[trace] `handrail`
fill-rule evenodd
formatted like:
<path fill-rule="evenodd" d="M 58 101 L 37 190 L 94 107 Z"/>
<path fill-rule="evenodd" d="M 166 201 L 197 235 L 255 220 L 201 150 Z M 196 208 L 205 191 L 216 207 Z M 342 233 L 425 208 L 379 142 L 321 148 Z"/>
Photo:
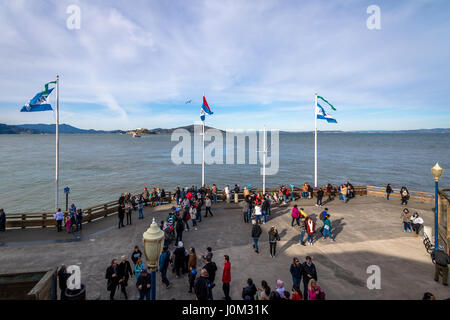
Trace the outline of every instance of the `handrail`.
<path fill-rule="evenodd" d="M 7 214 L 6 228 L 21 228 L 23 229 L 31 227 L 54 227 L 56 224 L 53 216 L 54 212 L 35 212 L 31 213 L 11 213 Z M 89 222 L 118 213 L 118 201 L 116 200 L 88 207 L 83 209 L 84 213 L 83 222 Z M 374 186 L 354 186 L 354 190 L 355 194 L 360 196 L 367 195 L 378 197 L 385 196 L 385 188 Z M 423 202 L 434 202 L 434 194 L 429 192 L 409 191 L 411 200 Z M 175 192 L 166 192 L 167 196 L 161 201 L 164 203 L 170 203 L 175 200 Z M 302 186 L 294 187 L 294 198 L 301 198 Z M 392 199 L 400 199 L 399 189 L 393 189 L 394 193 L 390 194 Z M 321 187 L 313 187 L 313 196 L 317 195 L 317 191 L 321 188 L 326 192 L 326 186 Z M 220 199 L 225 200 L 223 189 L 218 189 L 217 194 Z M 262 188 L 251 188 L 249 192 L 254 192 L 258 193 L 262 192 Z M 265 191 L 268 193 L 278 192 L 279 188 L 270 188 Z M 242 189 L 238 194 L 238 199 L 244 199 L 244 193 Z M 288 198 L 292 198 L 292 188 L 288 188 L 289 192 Z M 337 187 L 333 186 L 332 194 L 337 194 Z M 134 196 L 139 196 L 142 192 L 137 192 Z M 231 196 L 235 192 L 230 188 Z M 65 217 L 69 213 L 64 210 Z"/>

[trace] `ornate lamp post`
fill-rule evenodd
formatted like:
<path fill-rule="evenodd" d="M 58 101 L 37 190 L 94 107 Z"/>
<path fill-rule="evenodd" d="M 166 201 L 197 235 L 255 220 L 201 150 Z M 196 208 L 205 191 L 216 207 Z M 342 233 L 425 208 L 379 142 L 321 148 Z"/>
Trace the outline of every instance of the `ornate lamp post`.
<path fill-rule="evenodd" d="M 438 211 L 438 183 L 441 176 L 443 172 L 443 170 L 439 165 L 437 162 L 436 164 L 431 170 L 433 176 L 435 180 L 435 251 L 439 250 L 439 242 Z"/>
<path fill-rule="evenodd" d="M 144 251 L 147 261 L 147 265 L 151 272 L 151 300 L 156 300 L 156 272 L 160 255 L 162 251 L 164 239 L 164 234 L 156 223 L 155 219 L 154 217 L 151 226 L 143 234 L 144 247 Z"/>

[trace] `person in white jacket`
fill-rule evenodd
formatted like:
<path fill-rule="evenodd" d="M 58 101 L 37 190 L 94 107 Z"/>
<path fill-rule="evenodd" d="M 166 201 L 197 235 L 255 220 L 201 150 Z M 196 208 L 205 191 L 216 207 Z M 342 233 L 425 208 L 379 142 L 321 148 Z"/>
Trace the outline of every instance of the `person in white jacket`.
<path fill-rule="evenodd" d="M 419 215 L 417 212 L 415 212 L 411 219 L 412 221 L 412 227 L 415 232 L 415 237 L 418 237 L 418 235 L 424 223 L 424 221 Z"/>
<path fill-rule="evenodd" d="M 254 212 L 256 221 L 258 224 L 261 224 L 261 219 L 262 215 L 261 204 L 258 203 L 255 207 L 255 214 Z"/>

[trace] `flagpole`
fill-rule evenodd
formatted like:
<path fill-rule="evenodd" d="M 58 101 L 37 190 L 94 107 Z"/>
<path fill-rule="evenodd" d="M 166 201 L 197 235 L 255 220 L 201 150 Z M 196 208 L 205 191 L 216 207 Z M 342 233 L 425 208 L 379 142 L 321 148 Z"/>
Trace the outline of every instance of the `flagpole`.
<path fill-rule="evenodd" d="M 56 184 L 55 207 L 55 211 L 58 211 L 58 207 L 59 187 L 59 75 L 57 75 L 56 78 L 56 169 L 55 171 L 56 175 L 55 180 L 56 178 Z"/>
<path fill-rule="evenodd" d="M 202 187 L 206 186 L 205 185 L 205 149 L 204 151 L 205 143 L 205 120 L 203 120 L 202 123 L 202 134 L 203 137 L 202 142 Z M 205 95 L 205 93 L 203 93 L 203 98 Z M 206 117 L 205 118 L 206 120 Z"/>
<path fill-rule="evenodd" d="M 315 95 L 315 109 L 314 113 L 315 117 L 315 177 L 314 184 L 316 188 L 318 183 L 317 180 L 317 143 L 317 92 Z"/>
<path fill-rule="evenodd" d="M 266 132 L 266 125 L 264 125 L 264 141 L 263 166 L 263 195 L 264 197 L 266 186 L 266 155 L 267 149 Z"/>

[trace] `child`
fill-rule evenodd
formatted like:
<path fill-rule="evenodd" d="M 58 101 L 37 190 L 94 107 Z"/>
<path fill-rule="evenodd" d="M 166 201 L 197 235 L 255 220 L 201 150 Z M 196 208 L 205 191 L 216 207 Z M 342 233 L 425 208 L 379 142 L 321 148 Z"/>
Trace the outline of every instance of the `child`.
<path fill-rule="evenodd" d="M 71 218 L 68 214 L 65 218 L 65 224 L 67 232 L 70 233 L 71 223 Z"/>
<path fill-rule="evenodd" d="M 189 291 L 187 292 L 191 293 L 193 292 L 192 289 L 194 286 L 195 281 L 196 279 L 197 273 L 196 269 L 193 268 L 193 266 L 190 266 L 189 271 L 189 276 L 188 274 L 189 282 Z"/>

